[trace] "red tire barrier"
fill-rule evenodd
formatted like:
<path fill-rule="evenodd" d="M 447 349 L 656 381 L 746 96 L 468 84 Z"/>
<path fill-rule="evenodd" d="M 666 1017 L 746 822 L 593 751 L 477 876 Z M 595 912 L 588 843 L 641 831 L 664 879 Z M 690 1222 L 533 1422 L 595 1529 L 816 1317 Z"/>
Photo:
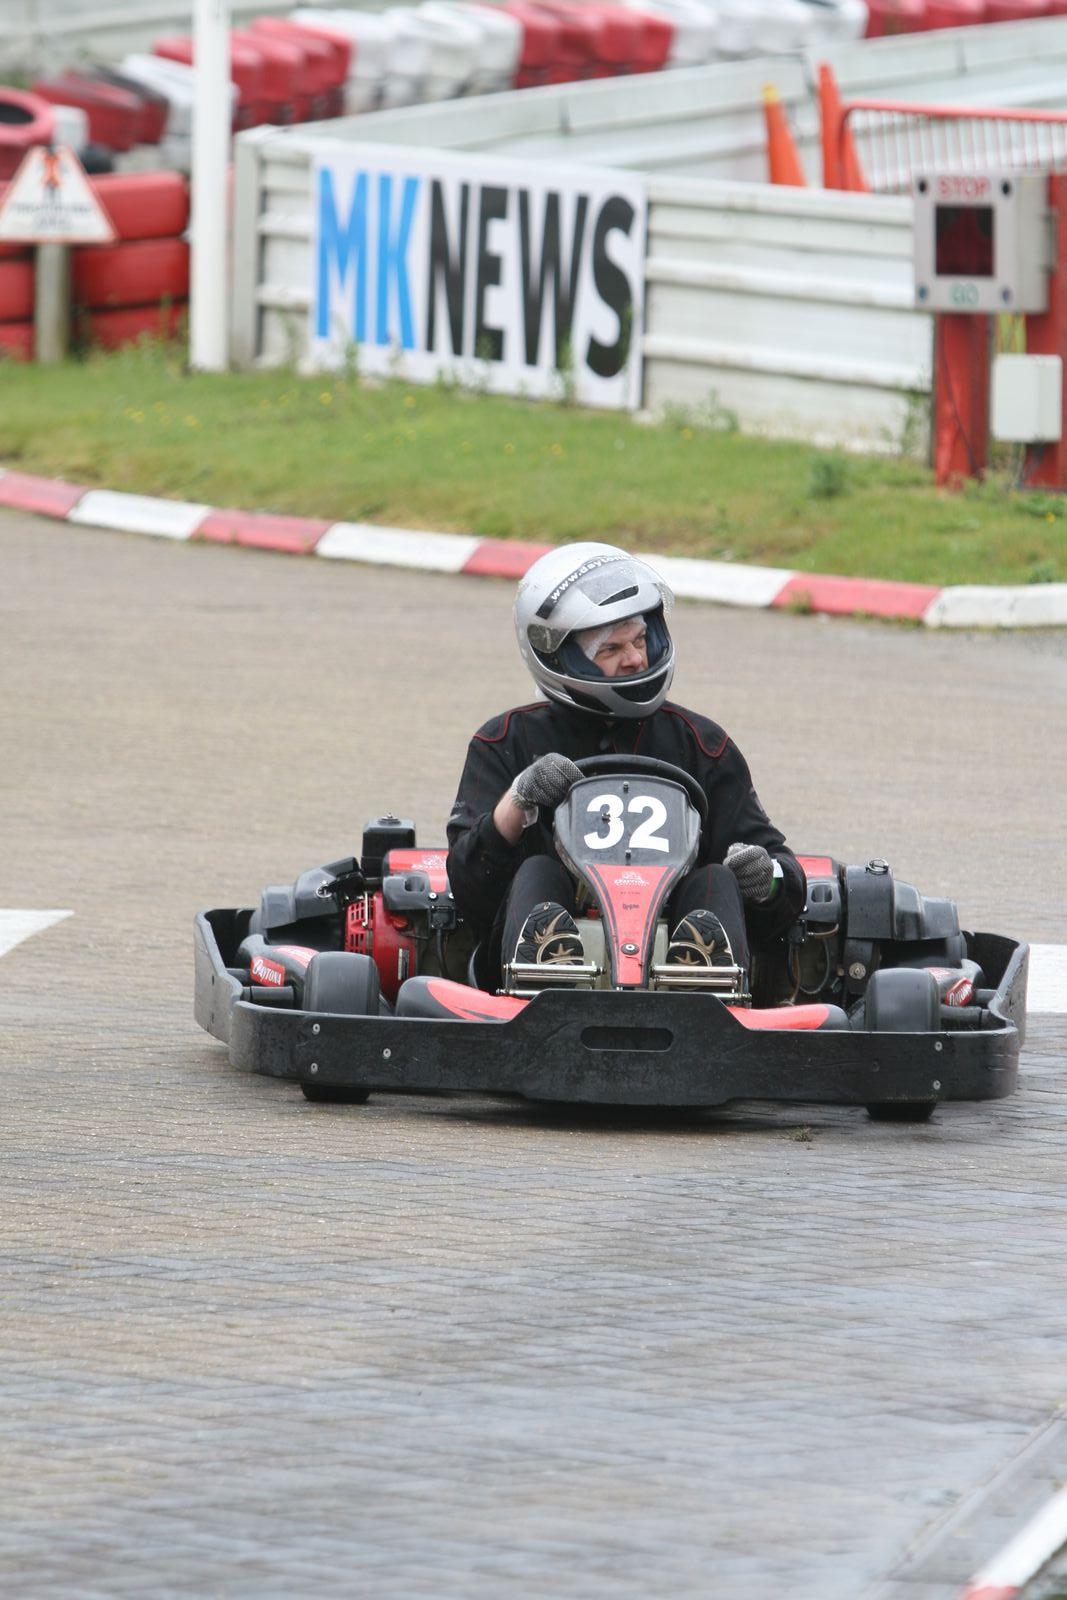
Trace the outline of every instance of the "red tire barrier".
<path fill-rule="evenodd" d="M 926 0 L 868 0 L 868 21 L 866 37 L 873 38 L 923 31 L 925 23 Z"/>
<path fill-rule="evenodd" d="M 137 142 L 142 115 L 140 98 L 112 85 L 69 71 L 55 77 L 37 81 L 33 92 L 52 104 L 73 106 L 84 110 L 87 115 L 90 141 L 117 152 L 130 151 Z"/>
<path fill-rule="evenodd" d="M 1043 17 L 1051 14 L 1050 0 L 988 0 L 987 11 L 987 21 L 991 23 L 1019 21 Z"/>
<path fill-rule="evenodd" d="M 18 322 L 34 316 L 34 265 L 32 259 L 0 260 L 0 323 Z"/>
<path fill-rule="evenodd" d="M 667 66 L 674 41 L 675 26 L 667 17 L 638 11 L 634 13 L 641 23 L 642 33 L 641 47 L 636 70 L 644 73 L 662 70 Z"/>
<path fill-rule="evenodd" d="M 308 120 L 312 97 L 307 80 L 305 52 L 292 41 L 273 37 L 256 38 L 250 31 L 237 30 L 231 33 L 231 47 L 246 44 L 257 50 L 263 60 L 262 97 L 266 121 L 275 125 L 287 125 Z"/>
<path fill-rule="evenodd" d="M 559 22 L 526 0 L 508 0 L 501 8 L 523 27 L 523 41 L 514 84 L 519 88 L 539 86 L 554 80 L 551 75 L 557 68 L 562 54 L 562 30 Z"/>
<path fill-rule="evenodd" d="M 50 143 L 54 136 L 55 126 L 54 115 L 49 104 L 41 97 L 15 89 L 0 88 L 0 179 L 10 178 L 17 169 L 28 149 L 35 144 Z"/>
<path fill-rule="evenodd" d="M 554 83 L 584 80 L 600 75 L 598 69 L 602 64 L 600 47 L 602 28 L 601 20 L 594 7 L 587 9 L 575 0 L 538 0 L 537 9 L 552 17 L 560 26 L 560 46 L 556 65 L 549 73 L 548 81 Z"/>
<path fill-rule="evenodd" d="M 18 259 L 23 260 L 33 260 L 32 248 L 22 243 L 12 242 L 0 242 L 0 260 Z M 0 182 L 0 204 L 2 204 L 8 184 Z"/>
<path fill-rule="evenodd" d="M 643 19 L 635 12 L 620 4 L 600 3 L 595 6 L 601 22 L 597 76 L 627 75 L 637 71 L 643 54 L 644 38 Z"/>
<path fill-rule="evenodd" d="M 252 32 L 274 31 L 277 24 L 295 29 L 299 34 L 320 40 L 328 44 L 334 57 L 332 87 L 343 87 L 347 81 L 356 44 L 353 39 L 329 27 L 325 21 L 313 23 L 293 22 L 277 17 L 262 17 L 252 23 Z"/>
<path fill-rule="evenodd" d="M 0 361 L 6 359 L 27 362 L 32 361 L 34 349 L 34 329 L 32 321 L 16 323 L 0 323 Z"/>
<path fill-rule="evenodd" d="M 186 179 L 177 172 L 155 172 L 151 173 L 107 174 L 90 179 L 90 184 L 110 217 L 121 241 L 173 238 L 183 233 L 188 225 L 190 206 L 189 188 Z"/>
<path fill-rule="evenodd" d="M 78 305 L 96 310 L 126 307 L 151 307 L 162 300 L 178 301 L 187 299 L 189 291 L 189 247 L 183 240 L 168 238 L 126 242 L 113 245 L 80 247 L 72 252 L 72 287 L 74 300 Z"/>
<path fill-rule="evenodd" d="M 318 120 L 337 114 L 337 103 L 344 98 L 337 92 L 343 90 L 346 74 L 341 67 L 341 58 L 335 46 L 328 40 L 306 31 L 286 18 L 278 17 L 257 18 L 251 25 L 251 36 L 257 44 L 268 38 L 283 41 L 300 48 L 305 58 L 303 81 L 309 94 L 308 118 Z"/>
<path fill-rule="evenodd" d="M 183 302 L 164 305 L 141 306 L 110 310 L 83 311 L 78 318 L 79 330 L 83 338 L 98 348 L 113 349 L 134 343 L 143 338 L 172 339 L 180 332 L 187 307 Z"/>
<path fill-rule="evenodd" d="M 127 91 L 136 97 L 140 104 L 140 114 L 137 131 L 137 144 L 157 145 L 164 136 L 169 118 L 170 104 L 163 95 L 109 67 L 97 64 L 91 68 L 90 75 L 93 79 Z"/>
<path fill-rule="evenodd" d="M 931 31 L 984 24 L 987 19 L 987 9 L 986 0 L 927 0 L 924 26 L 926 31 Z"/>
<path fill-rule="evenodd" d="M 237 90 L 237 107 L 234 120 L 234 127 L 240 130 L 264 122 L 266 110 L 263 81 L 264 73 L 263 57 L 259 50 L 244 42 L 230 43 L 230 77 Z M 153 53 L 165 59 L 175 60 L 184 65 L 193 66 L 193 42 L 190 36 L 170 36 L 153 42 Z"/>

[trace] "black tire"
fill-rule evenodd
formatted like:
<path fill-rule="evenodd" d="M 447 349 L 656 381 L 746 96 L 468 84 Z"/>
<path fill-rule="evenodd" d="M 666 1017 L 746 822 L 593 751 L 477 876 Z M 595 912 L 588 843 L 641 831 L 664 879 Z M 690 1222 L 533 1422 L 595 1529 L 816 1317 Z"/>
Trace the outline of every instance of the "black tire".
<path fill-rule="evenodd" d="M 921 1033 L 940 1031 L 940 997 L 936 979 L 926 969 L 897 968 L 877 970 L 868 981 L 864 1010 L 864 1026 L 867 1031 Z"/>
<path fill-rule="evenodd" d="M 873 974 L 868 984 L 864 1008 L 864 1028 L 874 1032 L 940 1032 L 940 997 L 936 979 L 925 969 L 880 969 Z M 937 1100 L 871 1103 L 866 1108 L 871 1119 L 879 1122 L 920 1123 L 928 1120 L 938 1104 Z"/>
<path fill-rule="evenodd" d="M 326 1085 L 303 1083 L 301 1087 L 305 1099 L 311 1102 L 333 1104 L 363 1104 L 369 1099 L 369 1091 Z"/>
<path fill-rule="evenodd" d="M 347 1015 L 378 1015 L 380 998 L 378 971 L 373 961 L 365 955 L 347 952 L 321 952 L 312 958 L 306 972 L 302 1010 Z M 340 1104 L 363 1104 L 368 1098 L 369 1090 L 304 1082 L 301 1086 L 305 1099 L 317 1103 Z"/>
<path fill-rule="evenodd" d="M 380 992 L 378 972 L 372 958 L 361 954 L 335 951 L 318 953 L 309 961 L 304 982 L 303 1010 L 336 1014 L 378 1016 Z"/>
<path fill-rule="evenodd" d="M 867 1112 L 871 1119 L 878 1122 L 917 1123 L 927 1122 L 940 1102 L 934 1101 L 925 1102 L 878 1103 L 866 1106 Z"/>

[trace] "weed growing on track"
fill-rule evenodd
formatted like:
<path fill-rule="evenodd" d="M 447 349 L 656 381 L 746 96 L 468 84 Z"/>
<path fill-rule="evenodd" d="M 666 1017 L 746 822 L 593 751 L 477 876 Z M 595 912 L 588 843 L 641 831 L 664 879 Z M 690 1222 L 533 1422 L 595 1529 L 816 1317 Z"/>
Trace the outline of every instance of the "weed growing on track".
<path fill-rule="evenodd" d="M 503 399 L 445 382 L 428 387 L 360 379 L 356 351 L 341 373 L 303 377 L 290 370 L 215 376 L 187 373 L 181 348 L 149 345 L 51 368 L 0 366 L 0 464 L 80 482 L 229 506 L 547 542 L 602 536 L 638 549 L 828 572 L 941 583 L 1067 581 L 1067 526 L 1058 497 L 1021 494 L 1004 474 L 952 496 L 935 490 L 928 469 L 912 459 L 862 456 L 745 436 L 714 397 L 705 408 L 673 410 L 655 426 L 567 405 Z"/>

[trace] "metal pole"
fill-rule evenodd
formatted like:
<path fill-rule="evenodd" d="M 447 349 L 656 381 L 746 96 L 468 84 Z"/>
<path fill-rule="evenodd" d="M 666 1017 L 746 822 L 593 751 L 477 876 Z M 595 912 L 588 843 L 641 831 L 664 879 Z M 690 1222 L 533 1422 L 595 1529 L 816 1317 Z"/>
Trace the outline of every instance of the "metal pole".
<path fill-rule="evenodd" d="M 228 289 L 226 278 L 227 236 L 227 197 L 231 134 L 231 104 L 229 54 L 229 0 L 195 0 L 194 25 L 194 60 L 196 75 L 192 138 L 192 176 L 190 323 L 190 363 L 195 369 L 223 372 L 228 366 L 227 330 Z"/>
<path fill-rule="evenodd" d="M 41 364 L 55 364 L 64 361 L 69 349 L 71 310 L 71 271 L 69 246 L 58 243 L 42 243 L 36 247 L 35 278 L 34 343 L 35 360 Z"/>

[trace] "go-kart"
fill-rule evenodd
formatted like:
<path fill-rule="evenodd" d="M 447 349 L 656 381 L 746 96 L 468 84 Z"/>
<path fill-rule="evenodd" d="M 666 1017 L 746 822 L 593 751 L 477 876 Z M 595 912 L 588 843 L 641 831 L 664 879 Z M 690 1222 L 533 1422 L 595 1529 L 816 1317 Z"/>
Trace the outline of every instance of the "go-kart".
<path fill-rule="evenodd" d="M 509 961 L 495 974 L 456 910 L 447 881 L 445 848 L 418 849 L 413 825 L 390 815 L 367 825 L 360 854 L 306 871 L 291 885 L 268 887 L 257 908 L 208 910 L 196 918 L 196 1019 L 227 1046 L 235 1067 L 299 1082 L 309 1101 L 359 1103 L 375 1092 L 481 1093 L 585 1104 L 709 1107 L 759 1100 L 864 1106 L 878 1120 L 921 1121 L 941 1102 L 1001 1098 L 1014 1090 L 1024 1022 L 1028 947 L 1001 934 L 961 932 L 955 905 L 894 878 L 884 860 L 846 866 L 825 855 L 800 856 L 809 883 L 805 913 L 782 940 L 754 957 L 751 975 L 733 964 L 707 968 L 666 962 L 666 904 L 672 888 L 697 859 L 708 797 L 688 772 L 657 760 L 609 755 L 579 761 L 582 774 L 554 813 L 555 850 L 577 881 L 583 961 L 566 967 Z"/>

